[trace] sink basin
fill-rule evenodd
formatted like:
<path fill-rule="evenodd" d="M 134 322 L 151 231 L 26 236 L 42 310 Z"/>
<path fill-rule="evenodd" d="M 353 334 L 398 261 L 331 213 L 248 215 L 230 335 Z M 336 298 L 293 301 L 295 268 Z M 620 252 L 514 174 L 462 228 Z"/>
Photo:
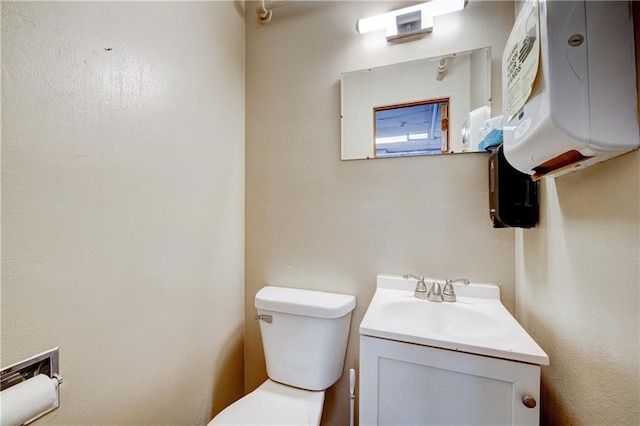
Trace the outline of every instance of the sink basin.
<path fill-rule="evenodd" d="M 426 330 L 431 333 L 444 336 L 469 337 L 499 336 L 504 330 L 500 323 L 500 319 L 492 316 L 490 312 L 484 312 L 474 305 L 463 302 L 449 303 L 439 303 L 427 302 L 429 306 L 424 306 L 426 301 L 410 297 L 384 304 L 381 313 L 391 321 L 398 321 L 407 322 L 403 327 L 407 330 L 413 330 L 417 333 Z"/>
<path fill-rule="evenodd" d="M 500 290 L 496 285 L 472 283 L 467 286 L 460 284 L 454 284 L 458 301 L 453 303 L 443 302 L 439 303 L 416 298 L 412 295 L 416 284 L 416 280 L 406 280 L 398 275 L 382 275 L 377 276 L 377 289 L 360 326 L 360 334 L 368 336 L 506 359 L 548 366 L 549 360 L 546 354 L 527 333 L 500 302 Z M 426 279 L 427 283 L 435 280 Z"/>

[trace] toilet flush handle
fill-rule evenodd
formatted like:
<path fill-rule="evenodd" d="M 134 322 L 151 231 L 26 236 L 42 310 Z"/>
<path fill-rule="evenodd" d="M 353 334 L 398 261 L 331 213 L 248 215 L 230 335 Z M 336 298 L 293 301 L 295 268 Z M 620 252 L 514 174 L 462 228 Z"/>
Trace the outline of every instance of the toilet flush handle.
<path fill-rule="evenodd" d="M 268 315 L 260 314 L 254 317 L 254 319 L 258 320 L 262 320 L 268 323 L 272 323 L 273 320 L 272 315 Z"/>

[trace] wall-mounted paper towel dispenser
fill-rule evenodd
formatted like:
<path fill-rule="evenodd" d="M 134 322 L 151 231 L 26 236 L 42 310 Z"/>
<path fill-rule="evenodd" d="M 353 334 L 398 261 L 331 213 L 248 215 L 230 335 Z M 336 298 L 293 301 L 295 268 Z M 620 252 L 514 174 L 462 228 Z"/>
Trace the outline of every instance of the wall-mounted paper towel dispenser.
<path fill-rule="evenodd" d="M 638 125 L 635 54 L 632 7 L 629 1 L 543 0 L 529 0 L 524 3 L 505 48 L 502 67 L 503 97 L 504 155 L 512 166 L 536 179 L 546 175 L 559 175 L 603 161 L 637 148 L 640 143 Z"/>

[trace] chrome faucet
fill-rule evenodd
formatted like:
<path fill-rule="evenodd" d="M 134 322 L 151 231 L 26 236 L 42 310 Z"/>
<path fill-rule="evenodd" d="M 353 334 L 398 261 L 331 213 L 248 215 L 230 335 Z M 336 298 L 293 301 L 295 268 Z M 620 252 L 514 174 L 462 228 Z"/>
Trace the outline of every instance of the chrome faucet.
<path fill-rule="evenodd" d="M 454 290 L 453 283 L 463 283 L 465 286 L 470 284 L 469 280 L 465 279 L 456 279 L 454 280 L 450 279 L 446 279 L 445 285 L 442 291 L 442 295 L 441 299 L 445 302 L 456 302 L 457 298 Z"/>
<path fill-rule="evenodd" d="M 437 281 L 433 281 L 431 287 L 428 292 L 427 296 L 427 300 L 434 302 L 441 302 L 443 301 L 443 297 L 441 285 Z"/>
<path fill-rule="evenodd" d="M 442 290 L 440 285 L 437 281 L 431 282 L 431 286 L 427 291 L 427 287 L 423 277 L 410 274 L 405 274 L 402 278 L 407 279 L 412 278 L 418 280 L 414 292 L 414 297 L 427 300 L 434 302 L 443 302 L 443 295 Z"/>

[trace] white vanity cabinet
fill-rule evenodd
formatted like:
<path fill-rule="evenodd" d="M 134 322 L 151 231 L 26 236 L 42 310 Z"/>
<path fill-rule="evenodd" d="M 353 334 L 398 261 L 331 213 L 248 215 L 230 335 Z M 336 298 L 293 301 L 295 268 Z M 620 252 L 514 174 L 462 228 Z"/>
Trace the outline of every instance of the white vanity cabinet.
<path fill-rule="evenodd" d="M 539 421 L 539 389 L 540 369 L 538 365 L 389 340 L 375 337 L 360 336 L 360 359 L 359 414 L 361 426 L 380 425 L 537 425 Z"/>
<path fill-rule="evenodd" d="M 400 426 L 439 425 L 537 425 L 539 421 L 540 366 L 549 364 L 548 356 L 501 303 L 499 287 L 493 284 L 472 283 L 468 285 L 454 284 L 456 296 L 453 301 L 426 300 L 416 293 L 420 283 L 435 281 L 418 277 L 378 274 L 375 293 L 360 325 L 359 417 L 361 426 L 387 425 Z"/>

